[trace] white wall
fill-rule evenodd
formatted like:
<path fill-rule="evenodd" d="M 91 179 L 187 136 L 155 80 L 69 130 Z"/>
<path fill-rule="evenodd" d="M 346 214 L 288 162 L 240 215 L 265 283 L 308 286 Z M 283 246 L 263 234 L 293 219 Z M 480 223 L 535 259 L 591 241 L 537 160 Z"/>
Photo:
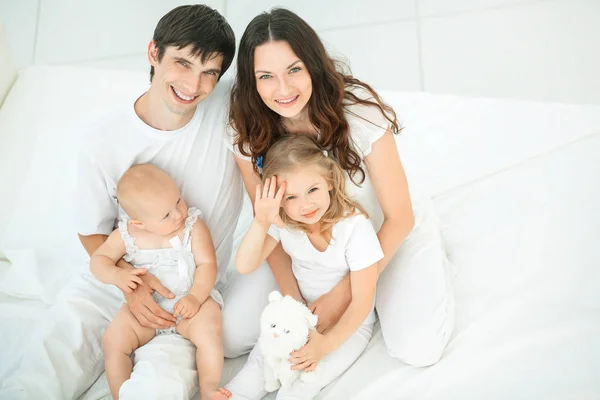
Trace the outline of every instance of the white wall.
<path fill-rule="evenodd" d="M 600 0 L 292 0 L 210 0 L 206 3 L 216 8 L 227 17 L 239 38 L 250 19 L 260 12 L 276 5 L 281 5 L 299 13 L 318 31 L 332 53 L 344 55 L 350 62 L 355 76 L 379 88 L 507 97 L 574 103 L 600 103 L 600 29 Z M 77 64 L 147 71 L 145 50 L 157 20 L 172 7 L 190 2 L 171 0 L 0 0 L 0 16 L 4 21 L 17 65 L 22 68 L 32 64 Z"/>

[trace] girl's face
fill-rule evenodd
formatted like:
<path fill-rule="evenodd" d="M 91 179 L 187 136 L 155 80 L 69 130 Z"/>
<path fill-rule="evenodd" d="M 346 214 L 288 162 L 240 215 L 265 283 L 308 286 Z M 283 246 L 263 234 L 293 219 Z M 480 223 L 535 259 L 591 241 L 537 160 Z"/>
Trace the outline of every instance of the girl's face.
<path fill-rule="evenodd" d="M 254 58 L 254 68 L 257 90 L 264 103 L 273 111 L 285 118 L 295 118 L 299 116 L 306 106 L 312 94 L 312 82 L 309 74 L 304 64 L 294 52 L 289 44 L 284 41 L 272 41 L 259 46 L 255 49 Z"/>
<path fill-rule="evenodd" d="M 309 225 L 318 223 L 329 207 L 331 199 L 329 193 L 332 187 L 324 176 L 322 169 L 317 166 L 303 166 L 288 172 L 283 173 L 278 176 L 278 182 L 287 182 L 287 187 L 282 200 L 282 206 L 286 214 L 295 221 Z"/>

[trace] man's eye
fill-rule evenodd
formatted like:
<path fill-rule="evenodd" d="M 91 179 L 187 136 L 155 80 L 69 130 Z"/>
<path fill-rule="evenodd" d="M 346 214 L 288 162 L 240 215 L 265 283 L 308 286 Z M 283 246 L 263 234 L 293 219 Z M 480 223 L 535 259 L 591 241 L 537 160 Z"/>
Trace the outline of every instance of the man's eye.
<path fill-rule="evenodd" d="M 183 66 L 186 67 L 188 66 L 188 63 L 184 61 L 179 60 L 178 63 Z"/>

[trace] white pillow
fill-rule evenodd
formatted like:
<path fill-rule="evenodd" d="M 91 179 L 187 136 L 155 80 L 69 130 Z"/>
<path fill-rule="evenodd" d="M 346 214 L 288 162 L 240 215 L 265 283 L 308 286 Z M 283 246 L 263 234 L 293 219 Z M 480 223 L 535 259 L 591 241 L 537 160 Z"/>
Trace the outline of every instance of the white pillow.
<path fill-rule="evenodd" d="M 22 73 L 0 110 L 0 163 L 2 194 L 0 201 L 0 255 L 14 263 L 9 269 L 5 266 L 1 269 L 0 291 L 24 297 L 38 297 L 51 303 L 56 293 L 70 277 L 81 269 L 88 257 L 80 243 L 73 222 L 79 139 L 86 130 L 114 107 L 129 105 L 148 88 L 148 75 L 127 72 L 106 71 L 75 67 L 32 67 Z"/>

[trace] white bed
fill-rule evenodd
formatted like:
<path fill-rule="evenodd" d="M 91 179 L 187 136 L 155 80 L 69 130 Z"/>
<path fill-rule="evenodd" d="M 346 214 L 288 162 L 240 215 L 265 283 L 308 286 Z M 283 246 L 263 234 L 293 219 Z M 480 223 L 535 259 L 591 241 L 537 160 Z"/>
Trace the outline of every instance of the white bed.
<path fill-rule="evenodd" d="M 396 110 L 406 128 L 397 140 L 409 178 L 429 193 L 441 220 L 448 256 L 459 271 L 454 283 L 457 308 L 456 330 L 442 360 L 431 368 L 413 368 L 387 356 L 379 328 L 366 352 L 351 369 L 322 393 L 324 399 L 600 399 L 600 263 L 597 250 L 600 239 L 600 107 L 382 91 L 382 95 Z M 97 70 L 63 66 L 29 68 L 21 72 L 10 90 L 15 73 L 0 38 L 0 219 L 0 256 L 13 262 L 0 261 L 0 383 L 18 365 L 30 335 L 69 278 L 85 268 L 85 257 L 71 223 L 78 134 L 116 103 L 125 102 L 148 87 L 146 74 Z M 105 377 L 101 377 L 81 399 L 109 398 Z M 226 362 L 224 381 L 243 365 L 243 358 Z M 238 227 L 238 238 L 250 216 L 247 206 Z"/>

